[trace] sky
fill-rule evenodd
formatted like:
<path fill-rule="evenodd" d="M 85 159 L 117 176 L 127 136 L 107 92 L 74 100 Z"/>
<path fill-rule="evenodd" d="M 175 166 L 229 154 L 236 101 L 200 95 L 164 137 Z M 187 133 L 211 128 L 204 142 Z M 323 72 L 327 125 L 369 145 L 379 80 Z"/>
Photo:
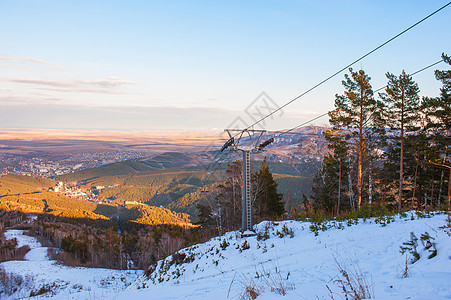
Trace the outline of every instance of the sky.
<path fill-rule="evenodd" d="M 341 1 L 269 0 L 160 1 L 90 0 L 0 0 L 0 129 L 37 129 L 168 130 L 221 130 L 228 127 L 242 127 L 251 124 L 261 116 L 286 103 L 444 5 L 447 1 L 395 1 L 345 0 Z M 451 54 L 451 5 L 352 67 L 369 73 L 374 90 L 386 84 L 385 72 L 400 74 L 402 70 L 411 73 L 440 60 L 442 52 Z M 333 109 L 335 94 L 342 94 L 343 72 L 256 126 L 271 130 L 291 128 Z M 434 79 L 433 69 L 449 69 L 443 62 L 413 78 L 419 84 L 421 95 L 434 97 L 439 94 L 440 83 Z M 313 122 L 319 125 L 327 124 L 327 117 Z"/>

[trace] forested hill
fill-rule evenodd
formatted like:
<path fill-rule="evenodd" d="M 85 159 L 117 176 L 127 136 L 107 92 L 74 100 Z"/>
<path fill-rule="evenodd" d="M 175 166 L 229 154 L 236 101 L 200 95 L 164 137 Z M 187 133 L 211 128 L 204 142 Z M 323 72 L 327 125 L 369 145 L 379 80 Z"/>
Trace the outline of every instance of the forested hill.
<path fill-rule="evenodd" d="M 129 202 L 136 202 L 156 206 L 162 206 L 177 212 L 190 214 L 192 219 L 196 220 L 198 213 L 196 204 L 207 202 L 205 192 L 225 180 L 224 176 L 230 162 L 239 159 L 239 155 L 229 155 L 227 159 L 211 164 L 215 153 L 189 153 L 189 154 L 169 152 L 145 160 L 125 161 L 60 176 L 56 180 L 68 182 L 78 182 L 81 188 L 93 191 L 98 194 L 97 200 L 111 203 L 122 204 Z M 278 192 L 287 196 L 292 203 L 288 207 L 293 207 L 300 204 L 303 194 L 309 195 L 311 191 L 312 180 L 319 167 L 318 159 L 309 159 L 306 155 L 304 160 L 296 160 L 294 153 L 299 153 L 292 149 L 291 156 L 282 153 L 280 149 L 288 150 L 282 147 L 278 148 L 280 155 L 273 150 L 257 155 L 252 163 L 252 170 L 260 169 L 261 161 L 267 154 L 272 160 L 268 163 L 278 185 Z M 292 137 L 281 143 L 288 148 L 292 147 L 301 148 Z M 213 173 L 212 177 L 206 176 L 207 172 Z M 202 181 L 207 177 L 209 181 Z"/>
<path fill-rule="evenodd" d="M 146 205 L 128 204 L 120 206 L 117 204 L 100 204 L 71 198 L 55 192 L 50 189 L 56 185 L 55 181 L 27 176 L 9 174 L 0 178 L 0 209 L 9 211 L 11 210 L 22 211 L 28 213 L 33 213 L 46 214 L 70 219 L 74 222 L 88 223 L 97 222 L 100 226 L 117 228 L 118 225 L 117 216 L 122 226 L 135 226 L 130 224 L 154 225 L 165 224 L 170 224 L 187 226 L 191 226 L 189 216 L 185 214 L 175 213 L 167 209 L 160 207 L 154 207 Z"/>

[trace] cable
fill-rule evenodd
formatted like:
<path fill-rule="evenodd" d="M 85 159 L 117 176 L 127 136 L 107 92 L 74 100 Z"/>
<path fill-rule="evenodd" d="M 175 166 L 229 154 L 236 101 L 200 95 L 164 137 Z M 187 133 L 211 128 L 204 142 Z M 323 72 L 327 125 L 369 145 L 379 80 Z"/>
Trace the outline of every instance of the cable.
<path fill-rule="evenodd" d="M 401 32 L 367 53 L 351 63 L 341 69 L 335 73 L 301 94 L 296 97 L 283 105 L 246 128 L 243 130 L 247 130 L 253 127 L 257 124 L 266 119 L 287 106 L 305 95 L 318 87 L 336 76 L 356 63 L 360 61 L 389 43 L 405 33 L 418 25 L 429 18 L 445 8 L 451 4 L 449 1 L 448 3 L 427 16 L 422 19 Z"/>
<path fill-rule="evenodd" d="M 283 131 L 268 131 L 268 133 L 272 133 L 275 134 L 274 138 L 275 138 L 283 134 L 287 134 L 292 131 L 301 127 L 316 120 L 329 114 L 329 112 L 326 112 L 307 121 L 290 129 Z M 442 60 L 438 61 L 412 73 L 410 76 L 413 76 L 434 66 L 442 62 L 443 62 L 443 58 Z M 387 86 L 385 86 L 373 92 L 374 93 L 385 88 Z"/>
<path fill-rule="evenodd" d="M 434 66 L 444 61 L 443 60 L 442 58 L 441 60 L 434 63 L 415 72 L 411 74 L 408 75 L 413 76 L 417 74 Z M 386 88 L 387 86 L 386 84 L 385 86 L 378 89 L 372 92 L 375 93 L 381 90 Z"/>

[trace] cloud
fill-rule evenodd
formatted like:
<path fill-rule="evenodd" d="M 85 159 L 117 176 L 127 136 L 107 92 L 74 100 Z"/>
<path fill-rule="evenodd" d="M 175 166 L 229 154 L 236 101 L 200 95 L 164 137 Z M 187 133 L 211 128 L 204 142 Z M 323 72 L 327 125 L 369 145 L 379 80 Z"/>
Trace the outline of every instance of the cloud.
<path fill-rule="evenodd" d="M 46 66 L 46 69 L 55 70 L 66 70 L 66 69 L 55 63 L 51 62 L 41 59 L 33 57 L 25 57 L 5 56 L 0 56 L 0 62 L 7 63 L 6 65 L 0 66 L 0 68 L 19 68 L 23 70 L 24 66 L 30 67 L 33 65 L 41 65 Z"/>
<path fill-rule="evenodd" d="M 20 60 L 35 63 L 47 65 L 56 66 L 57 64 L 46 61 L 41 59 L 30 57 L 19 57 L 16 59 Z"/>
<path fill-rule="evenodd" d="M 9 78 L 11 79 L 6 78 L 2 78 L 1 81 L 16 83 L 30 84 L 41 85 L 57 87 L 76 87 L 73 83 L 65 81 L 47 80 L 43 79 L 31 78 Z"/>
<path fill-rule="evenodd" d="M 88 81 L 78 81 L 79 83 L 91 85 L 96 85 L 104 87 L 115 87 L 124 85 L 135 84 L 135 82 L 130 81 L 117 77 L 109 76 L 111 77 L 107 77 L 104 79 Z"/>
<path fill-rule="evenodd" d="M 0 105 L 2 105 L 7 110 L 6 106 L 10 106 L 12 105 L 16 106 L 33 105 L 39 104 L 40 105 L 53 105 L 60 102 L 63 99 L 52 97 L 39 97 L 13 96 L 0 96 Z"/>
<path fill-rule="evenodd" d="M 31 85 L 35 85 L 42 86 L 40 89 L 64 92 L 73 92 L 94 93 L 120 94 L 121 92 L 114 89 L 122 86 L 135 84 L 135 82 L 116 77 L 111 76 L 103 79 L 93 80 L 76 80 L 72 81 L 56 80 L 52 80 L 36 78 L 0 78 L 0 81 L 7 82 Z"/>

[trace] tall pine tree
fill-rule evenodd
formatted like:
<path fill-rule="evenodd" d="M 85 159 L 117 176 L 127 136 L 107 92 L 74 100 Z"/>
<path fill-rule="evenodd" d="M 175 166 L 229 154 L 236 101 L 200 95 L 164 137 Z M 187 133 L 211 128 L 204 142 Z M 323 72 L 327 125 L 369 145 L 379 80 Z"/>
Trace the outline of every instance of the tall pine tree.
<path fill-rule="evenodd" d="M 384 93 L 379 95 L 387 104 L 387 121 L 391 128 L 399 130 L 400 145 L 399 178 L 398 205 L 398 212 L 401 211 L 404 176 L 404 136 L 405 130 L 413 130 L 418 129 L 419 117 L 419 89 L 417 84 L 413 81 L 411 76 L 408 75 L 403 71 L 398 77 L 390 73 L 385 74 L 388 80 L 388 83 Z"/>
<path fill-rule="evenodd" d="M 363 70 L 355 71 L 349 69 L 350 75 L 346 74 L 342 84 L 345 90 L 343 95 L 336 95 L 335 104 L 335 109 L 329 115 L 329 121 L 337 130 L 341 130 L 343 139 L 347 139 L 351 149 L 356 153 L 357 159 L 357 209 L 359 209 L 362 203 L 364 184 L 364 165 L 368 162 L 370 149 L 368 142 L 371 135 L 377 134 L 383 129 L 384 123 L 382 116 L 383 108 L 382 102 L 375 100 L 373 96 L 373 91 L 370 82 L 370 78 Z"/>
<path fill-rule="evenodd" d="M 440 96 L 436 98 L 425 98 L 423 102 L 423 108 L 426 112 L 427 122 L 427 128 L 433 132 L 435 142 L 434 145 L 440 153 L 440 159 L 431 160 L 432 163 L 441 167 L 449 170 L 448 189 L 448 210 L 451 210 L 451 148 L 450 144 L 451 128 L 451 70 L 441 71 L 436 69 L 435 74 L 436 79 L 442 82 L 443 86 L 440 90 Z M 443 53 L 442 56 L 443 61 L 449 65 L 451 65 L 451 58 Z"/>

